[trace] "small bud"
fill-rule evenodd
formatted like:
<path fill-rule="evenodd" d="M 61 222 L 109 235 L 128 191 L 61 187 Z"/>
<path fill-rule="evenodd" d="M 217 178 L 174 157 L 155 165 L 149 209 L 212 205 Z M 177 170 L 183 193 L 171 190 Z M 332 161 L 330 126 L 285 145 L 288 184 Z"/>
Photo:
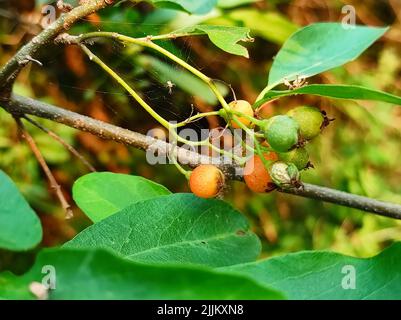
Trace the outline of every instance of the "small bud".
<path fill-rule="evenodd" d="M 273 181 L 277 186 L 283 189 L 288 189 L 294 187 L 298 187 L 301 185 L 299 171 L 295 165 L 291 163 L 290 164 L 280 161 L 276 161 L 278 162 L 273 163 L 270 169 L 270 174 Z"/>

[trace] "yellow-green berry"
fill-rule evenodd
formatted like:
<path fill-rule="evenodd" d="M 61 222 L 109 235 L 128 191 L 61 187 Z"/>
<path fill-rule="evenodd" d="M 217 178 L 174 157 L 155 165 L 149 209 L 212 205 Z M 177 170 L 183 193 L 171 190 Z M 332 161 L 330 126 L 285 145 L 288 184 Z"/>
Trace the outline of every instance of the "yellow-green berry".
<path fill-rule="evenodd" d="M 302 170 L 308 167 L 309 161 L 309 156 L 308 151 L 304 148 L 297 148 L 285 153 L 279 153 L 279 159 L 285 162 L 289 163 L 293 163 L 298 169 L 298 170 Z"/>
<path fill-rule="evenodd" d="M 300 135 L 306 140 L 310 140 L 314 138 L 320 134 L 325 118 L 321 111 L 317 108 L 308 106 L 301 106 L 288 111 L 287 115 L 291 117 L 298 123 Z"/>
<path fill-rule="evenodd" d="M 279 115 L 272 118 L 266 121 L 263 127 L 264 132 L 267 143 L 271 146 L 272 149 L 278 152 L 286 152 L 295 146 L 298 142 L 298 134 L 299 126 L 295 120 L 288 116 L 284 115 Z"/>

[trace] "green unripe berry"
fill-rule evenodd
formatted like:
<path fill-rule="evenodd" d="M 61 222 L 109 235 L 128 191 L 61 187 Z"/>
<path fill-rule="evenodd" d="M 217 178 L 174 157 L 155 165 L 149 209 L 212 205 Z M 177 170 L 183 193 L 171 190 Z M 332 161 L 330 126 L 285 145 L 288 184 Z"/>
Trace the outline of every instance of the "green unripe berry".
<path fill-rule="evenodd" d="M 272 149 L 278 152 L 286 152 L 290 150 L 293 146 L 297 144 L 298 140 L 298 134 L 299 126 L 295 120 L 288 116 L 284 115 L 281 115 L 270 118 L 265 124 L 263 128 L 265 134 L 266 142 L 270 145 Z"/>
<path fill-rule="evenodd" d="M 299 131 L 302 137 L 307 140 L 310 140 L 320 134 L 322 126 L 324 122 L 324 116 L 318 108 L 306 106 L 301 106 L 288 111 L 287 115 L 293 118 L 299 125 Z"/>
<path fill-rule="evenodd" d="M 297 148 L 295 149 L 285 153 L 279 153 L 279 159 L 285 162 L 289 163 L 293 163 L 298 169 L 298 170 L 302 170 L 306 168 L 308 166 L 309 160 L 309 156 L 308 151 L 304 148 Z"/>
<path fill-rule="evenodd" d="M 297 188 L 301 185 L 299 172 L 295 165 L 291 163 L 289 164 L 281 161 L 277 161 L 271 165 L 269 172 L 272 179 L 275 184 L 279 187 L 283 189 L 287 189 L 295 187 Z"/>

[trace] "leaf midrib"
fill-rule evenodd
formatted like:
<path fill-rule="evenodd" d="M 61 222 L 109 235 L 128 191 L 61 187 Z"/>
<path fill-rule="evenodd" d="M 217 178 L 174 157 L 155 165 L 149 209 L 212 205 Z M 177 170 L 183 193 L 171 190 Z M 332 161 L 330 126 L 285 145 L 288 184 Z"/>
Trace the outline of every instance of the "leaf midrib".
<path fill-rule="evenodd" d="M 213 241 L 220 240 L 234 236 L 235 238 L 235 233 L 227 233 L 221 235 L 208 238 L 190 240 L 186 241 L 171 243 L 156 247 L 154 247 L 128 255 L 125 257 L 129 258 L 143 254 L 147 252 L 151 252 L 156 250 L 168 248 L 172 247 L 176 247 L 193 244 L 196 243 L 201 243 L 202 241 L 209 242 Z M 246 232 L 246 236 L 250 236 L 247 230 Z M 245 235 L 241 236 L 245 238 Z M 205 246 L 208 244 L 206 242 Z"/>

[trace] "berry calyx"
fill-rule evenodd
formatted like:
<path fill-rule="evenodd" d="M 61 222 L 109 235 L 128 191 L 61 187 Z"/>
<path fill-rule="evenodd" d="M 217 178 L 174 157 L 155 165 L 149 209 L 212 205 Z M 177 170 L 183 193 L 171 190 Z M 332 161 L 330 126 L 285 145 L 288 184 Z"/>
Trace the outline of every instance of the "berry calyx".
<path fill-rule="evenodd" d="M 309 163 L 309 156 L 308 151 L 304 148 L 297 148 L 285 153 L 279 153 L 279 159 L 287 163 L 292 163 L 296 166 L 298 170 L 302 170 L 307 168 Z"/>
<path fill-rule="evenodd" d="M 305 139 L 310 140 L 314 138 L 321 133 L 321 130 L 325 121 L 325 117 L 323 113 L 317 108 L 308 106 L 301 106 L 288 111 L 287 115 L 291 117 L 298 123 L 300 135 Z"/>
<path fill-rule="evenodd" d="M 250 117 L 254 117 L 254 112 L 252 107 L 250 103 L 244 100 L 237 100 L 233 101 L 228 104 L 231 110 L 237 112 L 239 112 Z M 251 123 L 251 120 L 245 117 L 244 117 L 233 115 L 232 117 L 236 119 L 236 120 L 240 122 L 247 127 L 249 127 Z M 230 125 L 235 129 L 241 128 L 240 127 L 235 121 L 231 120 Z"/>
<path fill-rule="evenodd" d="M 287 152 L 295 146 L 298 142 L 298 134 L 299 126 L 295 120 L 288 116 L 284 115 L 279 115 L 273 117 L 265 122 L 263 129 L 265 134 L 266 141 L 270 145 L 272 149 L 278 152 Z"/>
<path fill-rule="evenodd" d="M 191 191 L 197 196 L 201 198 L 213 198 L 219 195 L 224 187 L 225 179 L 224 175 L 220 169 L 213 165 L 205 164 L 197 167 L 191 172 L 189 180 L 189 186 Z"/>
<path fill-rule="evenodd" d="M 267 169 L 266 169 L 262 160 L 258 155 L 254 155 L 253 157 L 248 160 L 245 166 L 244 171 L 244 178 L 245 182 L 249 189 L 256 193 L 260 193 L 269 192 L 273 191 L 276 187 Z M 264 158 L 268 161 L 276 161 L 278 158 L 276 152 L 264 153 Z"/>

